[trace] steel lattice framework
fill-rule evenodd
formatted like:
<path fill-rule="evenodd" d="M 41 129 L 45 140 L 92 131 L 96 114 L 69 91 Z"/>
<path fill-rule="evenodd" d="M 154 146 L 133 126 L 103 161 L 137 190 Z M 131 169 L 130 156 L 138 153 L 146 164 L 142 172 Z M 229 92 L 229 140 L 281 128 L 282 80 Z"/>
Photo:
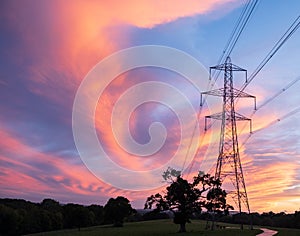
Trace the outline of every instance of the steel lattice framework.
<path fill-rule="evenodd" d="M 219 153 L 215 173 L 215 178 L 220 178 L 222 182 L 227 177 L 229 177 L 234 187 L 234 191 L 231 192 L 233 198 L 239 209 L 240 214 L 242 211 L 242 205 L 246 206 L 246 211 L 250 214 L 250 209 L 246 189 L 239 152 L 238 139 L 236 121 L 243 121 L 245 120 L 250 122 L 250 132 L 252 132 L 252 128 L 251 119 L 248 118 L 236 112 L 235 111 L 235 100 L 238 98 L 254 98 L 255 104 L 256 102 L 255 97 L 244 92 L 238 90 L 233 87 L 233 72 L 238 71 L 245 72 L 246 81 L 247 83 L 247 71 L 231 63 L 230 57 L 227 57 L 225 63 L 216 66 L 210 67 L 210 72 L 213 70 L 217 70 L 224 71 L 224 87 L 219 89 L 203 92 L 200 96 L 207 95 L 219 96 L 223 98 L 223 107 L 222 112 L 210 115 L 205 117 L 205 128 L 207 123 L 206 120 L 210 118 L 220 120 L 222 121 L 219 148 Z"/>

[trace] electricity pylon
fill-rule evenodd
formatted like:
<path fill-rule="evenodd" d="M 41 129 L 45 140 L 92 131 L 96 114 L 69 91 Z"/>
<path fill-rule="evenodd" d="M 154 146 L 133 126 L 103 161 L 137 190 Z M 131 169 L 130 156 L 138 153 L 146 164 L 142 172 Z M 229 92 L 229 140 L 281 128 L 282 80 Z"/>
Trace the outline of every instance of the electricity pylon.
<path fill-rule="evenodd" d="M 219 178 L 222 182 L 227 177 L 229 177 L 235 190 L 231 192 L 233 199 L 237 205 L 240 213 L 242 212 L 242 205 L 246 206 L 246 210 L 250 215 L 250 210 L 242 167 L 239 152 L 238 139 L 236 121 L 243 121 L 245 120 L 250 122 L 250 132 L 252 132 L 252 128 L 251 119 L 248 118 L 240 114 L 235 111 L 235 100 L 238 98 L 254 98 L 255 104 L 257 99 L 253 96 L 236 89 L 233 86 L 233 72 L 238 71 L 245 72 L 246 81 L 247 83 L 247 71 L 231 63 L 230 57 L 227 57 L 225 63 L 220 65 L 210 67 L 210 75 L 212 70 L 224 71 L 224 87 L 219 89 L 209 91 L 201 93 L 201 98 L 203 94 L 208 95 L 218 96 L 223 98 L 223 108 L 222 112 L 210 115 L 205 117 L 205 128 L 207 128 L 207 118 L 222 120 L 221 128 L 218 159 L 215 171 L 215 178 Z M 202 104 L 202 97 L 201 99 L 201 106 Z"/>

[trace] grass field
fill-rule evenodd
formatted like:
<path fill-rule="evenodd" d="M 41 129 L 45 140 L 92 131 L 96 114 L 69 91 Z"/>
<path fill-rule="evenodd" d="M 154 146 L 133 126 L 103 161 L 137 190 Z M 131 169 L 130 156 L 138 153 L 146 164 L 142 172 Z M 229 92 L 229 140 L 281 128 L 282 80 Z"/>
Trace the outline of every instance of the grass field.
<path fill-rule="evenodd" d="M 33 234 L 36 236 L 40 235 L 47 236 L 52 236 L 56 235 L 60 236 L 82 236 L 86 235 L 93 236 L 152 236 L 163 236 L 168 235 L 173 236 L 177 235 L 202 236 L 240 236 L 250 236 L 255 235 L 261 232 L 259 229 L 251 230 L 245 228 L 242 232 L 237 225 L 231 225 L 225 224 L 226 226 L 230 226 L 230 228 L 222 229 L 216 229 L 215 231 L 205 230 L 205 221 L 194 220 L 191 224 L 187 224 L 187 233 L 177 234 L 178 226 L 174 224 L 171 220 L 157 220 L 155 221 L 149 221 L 130 223 L 126 223 L 123 228 L 115 228 L 108 226 L 100 226 L 94 227 L 84 228 L 79 231 L 75 229 L 41 233 L 39 234 Z"/>
<path fill-rule="evenodd" d="M 215 231 L 205 230 L 205 221 L 193 220 L 191 224 L 187 224 L 187 233 L 177 234 L 178 226 L 173 223 L 172 220 L 157 220 L 155 221 L 147 221 L 130 223 L 126 223 L 123 228 L 116 228 L 109 226 L 98 226 L 94 227 L 82 228 L 80 232 L 76 229 L 64 230 L 40 233 L 38 234 L 32 234 L 35 236 L 91 236 L 164 236 L 166 235 L 173 236 L 179 235 L 194 236 L 249 236 L 256 235 L 261 232 L 258 228 L 251 231 L 250 229 L 239 230 L 239 225 L 225 224 L 219 223 L 220 225 L 224 225 L 228 228 L 224 229 L 216 229 Z M 278 235 L 277 233 L 276 236 L 300 236 L 300 229 L 290 229 L 267 227 L 263 228 L 269 228 L 278 231 Z"/>

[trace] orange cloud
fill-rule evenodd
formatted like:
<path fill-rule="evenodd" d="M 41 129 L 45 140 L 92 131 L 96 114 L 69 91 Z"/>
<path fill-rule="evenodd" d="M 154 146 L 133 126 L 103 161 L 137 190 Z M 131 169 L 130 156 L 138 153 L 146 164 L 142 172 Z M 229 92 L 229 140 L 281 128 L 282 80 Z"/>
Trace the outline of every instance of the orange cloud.
<path fill-rule="evenodd" d="M 57 196 L 60 191 L 83 195 L 99 194 L 99 190 L 105 189 L 109 190 L 110 187 L 101 182 L 94 176 L 82 165 L 77 165 L 69 163 L 61 157 L 44 153 L 33 148 L 27 145 L 20 140 L 5 131 L 1 130 L 0 132 L 1 140 L 0 144 L 1 148 L 0 160 L 2 164 L 0 168 L 2 174 L 0 183 L 1 185 L 2 191 L 9 195 L 12 192 L 18 193 L 17 196 L 27 192 L 36 193 L 46 196 L 53 194 Z"/>
<path fill-rule="evenodd" d="M 130 38 L 128 28 L 132 27 L 150 28 L 176 20 L 181 17 L 193 16 L 197 14 L 207 14 L 216 9 L 238 6 L 240 1 L 227 0 L 193 1 L 186 2 L 182 0 L 158 1 L 149 0 L 141 1 L 87 1 L 79 0 L 77 1 L 47 1 L 33 2 L 39 6 L 39 11 L 35 14 L 26 8 L 22 7 L 8 17 L 21 36 L 20 40 L 25 44 L 24 55 L 29 55 L 34 58 L 30 63 L 22 58 L 22 54 L 16 54 L 16 59 L 21 65 L 30 64 L 31 79 L 34 83 L 29 86 L 32 91 L 60 103 L 68 96 L 72 97 L 80 82 L 91 68 L 99 61 L 113 52 L 128 45 Z M 102 195 L 109 197 L 124 194 L 132 200 L 143 199 L 148 193 L 134 193 L 113 188 L 100 181 L 87 170 L 83 164 L 74 165 L 56 155 L 46 154 L 39 150 L 29 146 L 16 137 L 4 131 L 0 131 L 1 141 L 1 163 L 15 168 L 0 166 L 2 176 L 0 181 L 2 189 L 13 195 L 27 191 L 32 193 L 39 192 L 46 195 L 53 191 L 58 197 L 61 189 L 68 193 L 96 197 Z M 246 152 L 250 146 L 246 145 L 240 149 L 251 207 L 256 211 L 281 210 L 286 206 L 288 210 L 293 210 L 299 191 L 291 189 L 295 184 L 294 180 L 299 168 L 296 164 L 280 161 L 267 163 L 260 165 L 255 157 Z M 166 161 L 169 157 L 158 155 L 145 166 L 145 162 L 141 158 L 132 156 L 121 149 L 112 134 L 110 119 L 112 107 L 120 94 L 132 85 L 136 80 L 127 81 L 124 75 L 113 82 L 111 90 L 101 97 L 96 116 L 96 125 L 108 151 L 117 163 L 124 167 L 136 170 L 153 168 Z M 207 153 L 212 159 L 216 160 L 218 147 L 218 135 L 214 135 L 211 139 L 205 138 L 202 142 L 198 158 L 190 176 L 195 175 L 200 168 L 204 153 L 211 141 L 215 152 Z M 264 112 L 258 111 L 253 122 L 253 129 L 256 130 L 267 126 L 270 120 L 274 120 L 278 117 L 277 113 L 268 111 Z M 38 164 L 54 166 L 54 173 L 43 173 L 38 168 Z M 267 91 L 255 89 L 248 93 L 259 93 L 258 102 L 262 102 L 264 97 L 268 97 Z M 259 156 L 267 159 L 273 156 L 274 152 L 287 154 L 279 150 L 269 150 Z M 238 106 L 242 109 L 250 107 L 252 103 L 246 99 Z M 171 155 L 175 152 L 178 145 L 178 140 L 174 140 L 174 145 L 167 151 Z M 174 126 L 170 126 L 171 133 L 178 134 L 178 129 Z M 132 117 L 131 123 L 136 124 L 135 113 Z M 53 181 L 55 185 L 46 185 L 47 181 Z M 31 25 L 26 21 L 28 17 L 33 20 Z M 151 176 L 147 176 L 146 181 L 151 181 Z M 242 134 L 248 134 L 247 127 Z M 182 140 L 188 145 L 190 140 Z"/>
<path fill-rule="evenodd" d="M 77 79 L 81 80 L 88 70 L 104 57 L 108 55 L 123 45 L 129 40 L 126 31 L 126 25 L 130 25 L 138 27 L 149 28 L 165 23 L 170 22 L 182 17 L 193 16 L 197 14 L 206 14 L 216 9 L 226 10 L 240 5 L 239 1 L 229 0 L 216 0 L 200 1 L 192 0 L 187 3 L 182 0 L 157 1 L 149 0 L 137 1 L 139 0 L 119 1 L 115 0 L 111 1 L 101 1 L 94 0 L 90 1 L 79 0 L 75 1 L 55 1 L 31 2 L 31 7 L 27 5 L 23 6 L 20 2 L 10 3 L 15 7 L 9 8 L 5 14 L 14 29 L 18 30 L 20 37 L 25 43 L 27 54 L 34 54 L 37 60 L 31 67 L 34 73 L 31 78 L 42 84 L 57 83 L 56 79 L 47 75 L 53 70 L 71 74 L 71 80 Z M 114 28 L 116 25 L 121 27 Z"/>
<path fill-rule="evenodd" d="M 272 210 L 273 212 L 286 210 L 290 212 L 295 211 L 295 206 L 283 203 L 294 199 L 294 196 L 286 193 L 286 190 L 288 190 L 289 186 L 293 186 L 294 181 L 297 171 L 299 167 L 293 164 L 284 162 L 273 163 L 272 164 L 270 160 L 270 164 L 261 166 L 255 165 L 250 171 L 248 167 L 247 170 L 248 173 L 246 177 L 249 197 L 251 206 L 255 211 L 260 211 L 260 212 Z M 252 162 L 256 163 L 255 158 Z"/>
<path fill-rule="evenodd" d="M 66 13 L 78 19 L 84 19 L 81 24 L 82 26 L 89 35 L 95 34 L 95 26 L 100 24 L 104 26 L 116 24 L 130 24 L 138 27 L 149 28 L 159 24 L 170 22 L 182 17 L 192 16 L 198 14 L 205 14 L 213 10 L 222 6 L 228 7 L 227 3 L 236 4 L 234 0 L 217 0 L 199 1 L 193 0 L 188 2 L 188 3 L 182 0 L 171 0 L 162 2 L 157 0 L 144 0 L 140 1 L 136 0 L 122 1 L 115 0 L 107 2 L 99 1 L 90 1 L 88 2 L 80 0 L 82 1 L 76 1 L 76 4 L 70 4 L 66 2 L 61 3 L 63 7 L 63 10 L 67 9 Z"/>
<path fill-rule="evenodd" d="M 87 203 L 85 202 L 104 204 L 108 198 L 120 195 L 126 196 L 131 200 L 143 203 L 147 196 L 158 190 L 135 192 L 122 190 L 112 187 L 98 179 L 82 164 L 74 164 L 74 160 L 67 160 L 63 157 L 52 154 L 46 154 L 26 144 L 10 133 L 0 129 L 0 164 L 0 169 L 1 177 L 0 182 L 2 193 L 2 197 L 21 197 L 30 200 L 39 201 L 47 197 L 54 198 L 62 202 L 71 202 Z M 145 181 L 150 181 L 151 179 L 147 180 L 145 175 Z"/>

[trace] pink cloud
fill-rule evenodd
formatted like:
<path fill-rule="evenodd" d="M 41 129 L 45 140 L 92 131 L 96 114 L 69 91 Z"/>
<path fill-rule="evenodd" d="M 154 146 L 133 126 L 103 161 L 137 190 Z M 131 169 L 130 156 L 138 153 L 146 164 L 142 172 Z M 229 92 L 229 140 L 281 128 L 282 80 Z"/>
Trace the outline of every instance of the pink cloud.
<path fill-rule="evenodd" d="M 138 27 L 150 28 L 156 25 L 177 20 L 182 17 L 193 16 L 197 14 L 206 14 L 216 9 L 224 9 L 237 7 L 240 3 L 238 1 L 230 0 L 189 1 L 188 5 L 185 1 L 180 0 L 172 1 L 153 1 L 149 0 L 139 1 L 135 0 L 125 1 L 88 1 L 79 0 L 75 1 L 45 1 L 41 2 L 31 1 L 25 3 L 15 2 L 10 3 L 5 15 L 11 27 L 19 33 L 21 40 L 25 47 L 18 51 L 11 53 L 20 64 L 26 63 L 22 58 L 22 54 L 34 55 L 35 59 L 34 63 L 30 66 L 33 73 L 32 79 L 41 84 L 57 82 L 55 78 L 40 76 L 40 73 L 46 75 L 54 69 L 61 72 L 69 72 L 71 76 L 67 76 L 70 81 L 77 79 L 81 80 L 91 67 L 101 59 L 117 49 L 119 45 L 129 40 L 126 34 L 126 25 L 130 25 Z M 115 29 L 111 26 L 123 25 L 124 29 L 121 28 Z"/>
<path fill-rule="evenodd" d="M 17 31 L 22 46 L 13 50 L 10 55 L 15 61 L 17 65 L 30 71 L 28 86 L 32 92 L 48 98 L 60 104 L 65 102 L 66 96 L 72 99 L 79 84 L 89 70 L 100 60 L 126 45 L 130 40 L 127 29 L 131 27 L 150 28 L 185 17 L 193 16 L 199 14 L 208 14 L 214 10 L 222 8 L 236 7 L 241 3 L 231 0 L 191 1 L 187 2 L 182 0 L 168 1 L 82 1 L 52 1 L 12 2 L 11 7 L 5 14 L 11 28 Z M 0 143 L 1 151 L 0 159 L 2 176 L 0 181 L 2 189 L 7 195 L 14 196 L 27 192 L 33 193 L 37 192 L 46 195 L 52 192 L 60 199 L 62 193 L 95 198 L 100 195 L 107 197 L 123 194 L 134 200 L 142 201 L 147 193 L 134 193 L 113 188 L 102 182 L 90 173 L 84 165 L 74 165 L 58 156 L 47 154 L 26 144 L 19 138 L 2 130 Z M 299 193 L 294 190 L 288 197 L 285 193 L 293 185 L 298 166 L 294 164 L 279 162 L 260 166 L 253 156 L 241 154 L 244 166 L 250 202 L 254 210 L 263 211 L 268 209 L 281 210 L 285 201 L 290 202 Z M 110 125 L 110 116 L 113 105 L 120 94 L 135 83 L 135 79 L 128 82 L 125 76 L 116 79 L 110 90 L 101 97 L 96 116 L 96 123 L 101 139 L 105 142 L 107 150 L 112 154 L 112 158 L 122 166 L 135 170 L 153 168 L 166 161 L 176 150 L 179 141 L 174 139 L 174 145 L 164 149 L 165 153 L 156 156 L 146 167 L 141 158 L 130 155 L 120 148 L 112 134 Z M 278 118 L 277 113 L 268 111 L 260 113 L 260 118 L 256 115 L 254 123 L 254 130 L 265 127 L 269 121 Z M 202 157 L 211 140 L 206 138 L 201 145 L 200 155 L 190 176 L 194 175 L 201 166 Z M 48 165 L 54 167 L 53 173 L 37 169 L 39 165 Z M 266 158 L 271 157 L 281 150 L 273 150 L 260 155 Z M 266 91 L 262 90 L 258 92 L 258 102 L 263 101 Z M 138 111 L 132 115 L 132 127 L 137 123 Z M 251 102 L 247 100 L 240 103 L 240 108 L 248 107 Z M 170 126 L 170 131 L 177 134 L 179 130 L 174 126 Z M 241 153 L 246 152 L 248 146 L 241 148 Z M 47 181 L 53 181 L 53 185 L 46 185 Z M 289 209 L 293 210 L 293 204 L 289 203 Z M 249 129 L 245 129 L 243 134 L 247 133 Z M 152 181 L 150 176 L 146 181 Z M 184 140 L 187 144 L 190 140 Z"/>
<path fill-rule="evenodd" d="M 61 193 L 78 194 L 87 196 L 91 194 L 94 195 L 100 194 L 98 189 L 109 189 L 110 187 L 100 181 L 87 170 L 84 166 L 71 164 L 69 163 L 61 157 L 43 153 L 27 145 L 17 138 L 2 130 L 0 131 L 1 141 L 1 154 L 0 156 L 2 177 L 0 182 L 3 193 L 5 192 L 7 196 L 12 192 L 18 193 L 18 195 L 28 192 L 34 193 L 35 192 L 41 195 L 47 196 L 52 193 L 55 196 L 59 196 Z"/>

